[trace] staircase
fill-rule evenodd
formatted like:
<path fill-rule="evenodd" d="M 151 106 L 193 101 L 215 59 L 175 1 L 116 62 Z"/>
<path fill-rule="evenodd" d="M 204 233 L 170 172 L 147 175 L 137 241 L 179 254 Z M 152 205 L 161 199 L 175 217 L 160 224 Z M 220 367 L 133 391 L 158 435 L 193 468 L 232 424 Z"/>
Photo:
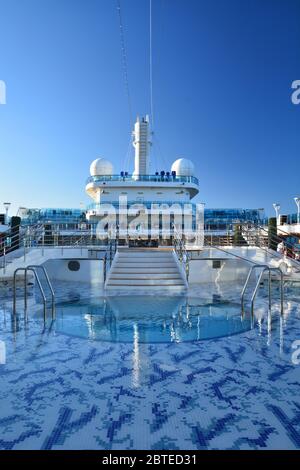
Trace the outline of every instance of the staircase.
<path fill-rule="evenodd" d="M 135 292 L 140 291 L 147 294 L 151 291 L 184 292 L 188 286 L 180 264 L 173 250 L 144 248 L 119 248 L 114 258 L 105 286 L 106 290 L 126 290 Z"/>

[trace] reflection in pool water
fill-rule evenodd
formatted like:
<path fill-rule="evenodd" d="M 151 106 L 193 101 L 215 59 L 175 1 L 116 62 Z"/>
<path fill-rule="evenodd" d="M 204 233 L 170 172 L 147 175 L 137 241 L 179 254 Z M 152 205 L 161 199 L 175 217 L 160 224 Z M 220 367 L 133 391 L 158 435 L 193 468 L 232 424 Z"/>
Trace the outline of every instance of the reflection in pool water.
<path fill-rule="evenodd" d="M 243 332 L 251 329 L 251 321 L 249 317 L 241 319 L 240 305 L 219 300 L 204 304 L 197 298 L 175 297 L 139 297 L 119 296 L 113 297 L 92 299 L 88 301 L 80 301 L 61 303 L 57 306 L 55 328 L 57 332 L 93 340 L 116 342 L 152 343 L 159 342 L 181 342 L 223 337 Z"/>

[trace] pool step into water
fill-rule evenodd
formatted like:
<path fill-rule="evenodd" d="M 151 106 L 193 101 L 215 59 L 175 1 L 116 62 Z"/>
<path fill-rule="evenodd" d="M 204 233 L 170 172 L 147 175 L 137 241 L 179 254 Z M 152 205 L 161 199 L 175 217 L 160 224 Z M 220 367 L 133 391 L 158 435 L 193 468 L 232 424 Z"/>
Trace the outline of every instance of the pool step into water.
<path fill-rule="evenodd" d="M 159 290 L 185 291 L 187 286 L 179 263 L 173 250 L 157 249 L 132 249 L 119 249 L 116 254 L 107 278 L 105 286 L 106 290 L 133 290 L 134 292 L 147 290 L 147 292 Z"/>

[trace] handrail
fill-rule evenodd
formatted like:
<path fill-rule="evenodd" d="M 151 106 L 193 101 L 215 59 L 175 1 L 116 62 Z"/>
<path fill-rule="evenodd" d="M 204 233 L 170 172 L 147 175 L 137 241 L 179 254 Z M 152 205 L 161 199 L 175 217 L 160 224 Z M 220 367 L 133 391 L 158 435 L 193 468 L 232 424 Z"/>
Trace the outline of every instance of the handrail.
<path fill-rule="evenodd" d="M 14 272 L 13 281 L 13 311 L 14 317 L 16 314 L 16 276 L 17 272 L 21 271 L 25 271 L 24 282 L 24 302 L 25 312 L 27 309 L 27 272 L 29 271 L 33 272 L 42 296 L 43 303 L 44 321 L 46 320 L 47 301 L 44 290 L 41 283 L 38 275 L 35 268 L 41 268 L 45 274 L 46 280 L 51 292 L 52 302 L 52 319 L 56 318 L 55 317 L 55 299 L 54 292 L 47 273 L 43 266 L 32 265 L 30 266 L 17 268 Z"/>
<path fill-rule="evenodd" d="M 103 262 L 103 274 L 104 284 L 105 284 L 110 267 L 111 268 L 113 260 L 117 250 L 117 240 L 110 240 L 109 244 L 108 244 L 104 255 Z"/>
<path fill-rule="evenodd" d="M 282 237 L 274 236 L 263 228 L 257 225 L 250 225 L 249 222 L 243 230 L 242 226 L 242 232 L 243 240 L 233 243 L 233 235 L 228 234 L 223 236 L 217 235 L 211 235 L 209 240 L 206 235 L 206 246 L 210 246 L 222 250 L 219 246 L 230 246 L 243 247 L 256 246 L 266 253 L 267 256 L 275 257 L 282 260 L 284 256 L 278 252 L 269 248 L 269 243 L 273 242 L 277 244 L 283 241 Z M 295 273 L 300 273 L 300 262 L 287 255 L 286 260 L 289 265 L 288 267 Z M 295 251 L 297 248 L 294 244 L 284 241 L 285 246 L 291 251 Z M 265 234 L 260 233 L 265 231 Z M 253 261 L 248 260 L 249 262 Z"/>
<path fill-rule="evenodd" d="M 269 269 L 269 266 L 264 264 L 254 264 L 250 269 L 249 271 L 245 282 L 241 293 L 241 300 L 242 314 L 244 311 L 244 298 L 246 290 L 247 287 L 250 280 L 251 275 L 254 269 L 261 268 L 263 268 L 263 272 L 267 269 Z"/>
<path fill-rule="evenodd" d="M 13 284 L 13 314 L 16 315 L 16 273 L 21 270 L 26 272 L 26 268 L 17 268 L 14 273 Z M 39 279 L 35 270 L 31 269 L 32 273 L 33 272 L 38 285 L 42 296 L 44 309 L 44 322 L 46 319 L 46 297 L 43 289 Z M 24 281 L 25 283 L 27 278 L 25 275 L 24 277 Z M 25 302 L 25 295 L 24 297 L 24 304 Z"/>
<path fill-rule="evenodd" d="M 250 225 L 250 228 L 248 225 L 248 229 L 250 232 L 250 236 L 251 234 L 251 229 L 259 230 L 260 231 L 265 233 L 265 238 L 278 243 L 283 242 L 286 246 L 291 248 L 291 249 L 295 250 L 297 244 L 292 243 L 288 241 L 287 241 L 277 234 L 274 234 L 268 230 L 264 227 L 257 225 Z M 280 232 L 287 236 L 291 236 L 292 235 L 280 229 Z M 256 235 L 251 235 L 254 236 L 258 236 Z"/>
<path fill-rule="evenodd" d="M 275 271 L 280 272 L 280 288 L 281 308 L 281 314 L 283 314 L 284 307 L 283 304 L 283 299 L 284 295 L 283 288 L 283 274 L 280 268 L 270 268 L 270 266 L 268 270 L 269 272 L 269 307 L 271 310 L 271 271 Z M 263 270 L 263 271 L 260 275 L 251 299 L 251 309 L 252 317 L 254 314 L 254 303 L 261 279 L 265 270 Z"/>
<path fill-rule="evenodd" d="M 174 223 L 172 223 L 172 226 L 174 235 L 173 240 L 174 240 L 173 244 L 176 255 L 184 270 L 186 279 L 187 283 L 189 279 L 189 255 L 186 249 L 185 244 L 179 232 L 178 232 Z"/>
<path fill-rule="evenodd" d="M 252 228 L 257 229 L 261 232 L 265 232 L 265 239 L 262 235 L 250 233 L 250 236 L 255 238 L 256 244 L 257 246 L 266 252 L 266 253 L 281 259 L 283 258 L 283 255 L 269 247 L 270 242 L 273 242 L 277 244 L 283 242 L 286 248 L 293 252 L 298 250 L 298 247 L 294 244 L 285 240 L 281 237 L 273 234 L 268 231 L 264 228 L 260 226 L 252 226 Z M 296 260 L 289 256 L 284 255 L 290 263 L 291 267 L 294 268 L 295 272 L 300 272 L 300 263 Z M 249 238 L 248 241 L 249 243 Z"/>
<path fill-rule="evenodd" d="M 111 182 L 109 181 L 116 182 L 129 182 L 133 181 L 134 182 L 138 181 L 147 182 L 154 182 L 177 183 L 192 183 L 198 185 L 199 183 L 198 179 L 193 176 L 182 176 L 169 174 L 169 175 L 165 174 L 151 175 L 141 175 L 125 174 L 123 175 L 99 175 L 91 176 L 86 180 L 86 184 L 100 181 Z"/>
<path fill-rule="evenodd" d="M 25 300 L 25 310 L 27 307 L 27 271 L 37 269 L 41 269 L 43 272 L 48 286 L 51 294 L 52 306 L 52 319 L 56 318 L 55 317 L 55 296 L 54 291 L 47 272 L 44 266 L 40 265 L 30 265 L 26 267 L 25 274 L 25 294 L 24 292 Z"/>
<path fill-rule="evenodd" d="M 269 305 L 269 309 L 271 309 L 271 272 L 275 271 L 280 273 L 280 288 L 281 310 L 282 315 L 284 311 L 284 294 L 283 285 L 284 283 L 283 274 L 280 268 L 276 267 L 271 267 L 267 265 L 263 264 L 256 264 L 251 267 L 248 274 L 241 293 L 241 302 L 242 316 L 244 316 L 244 299 L 245 293 L 251 277 L 252 272 L 256 269 L 262 269 L 255 286 L 253 293 L 251 297 L 251 312 L 252 318 L 254 315 L 254 302 L 263 276 L 266 270 L 268 272 L 268 287 Z"/>

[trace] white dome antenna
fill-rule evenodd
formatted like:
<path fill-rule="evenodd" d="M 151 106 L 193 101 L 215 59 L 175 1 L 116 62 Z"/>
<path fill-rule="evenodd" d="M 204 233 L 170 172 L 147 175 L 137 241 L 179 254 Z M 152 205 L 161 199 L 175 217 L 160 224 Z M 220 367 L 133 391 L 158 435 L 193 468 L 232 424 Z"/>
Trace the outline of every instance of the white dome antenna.
<path fill-rule="evenodd" d="M 90 168 L 90 172 L 91 176 L 110 176 L 114 174 L 114 168 L 112 163 L 108 160 L 104 158 L 98 158 L 91 163 Z"/>
<path fill-rule="evenodd" d="M 177 176 L 193 176 L 195 171 L 194 165 L 192 161 L 188 159 L 184 158 L 179 158 L 172 164 L 171 171 L 175 171 Z"/>

